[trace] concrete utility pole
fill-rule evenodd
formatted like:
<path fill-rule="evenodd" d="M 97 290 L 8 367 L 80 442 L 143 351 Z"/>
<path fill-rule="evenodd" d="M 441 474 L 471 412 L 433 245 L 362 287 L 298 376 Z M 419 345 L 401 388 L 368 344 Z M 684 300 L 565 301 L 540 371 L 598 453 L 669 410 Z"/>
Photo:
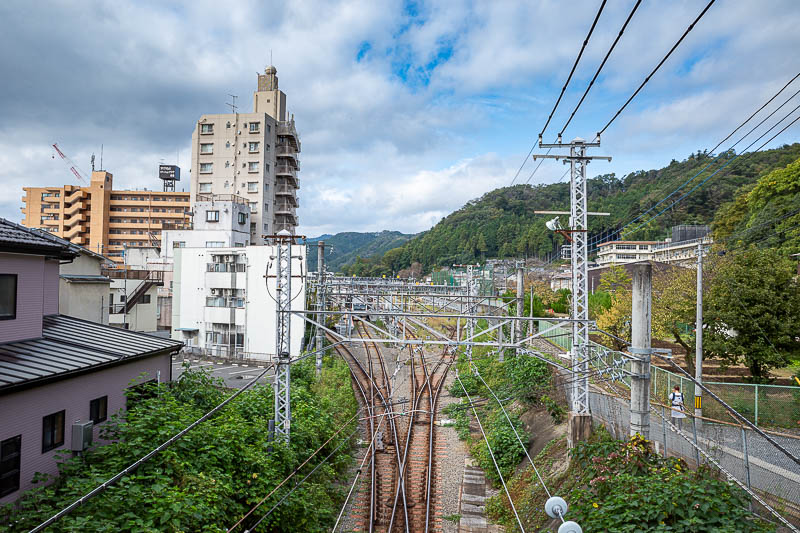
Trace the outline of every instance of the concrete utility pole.
<path fill-rule="evenodd" d="M 524 303 L 524 272 L 523 263 L 518 262 L 516 272 L 516 314 L 518 318 L 515 323 L 515 329 L 516 335 L 515 342 L 519 342 L 523 338 L 522 333 L 522 322 L 521 317 L 523 317 Z M 520 348 L 516 348 L 517 355 L 519 355 Z"/>
<path fill-rule="evenodd" d="M 274 414 L 276 435 L 281 437 L 288 443 L 290 436 L 291 408 L 290 399 L 290 329 L 291 317 L 290 313 L 291 305 L 291 251 L 293 238 L 285 229 L 275 238 L 276 254 L 273 258 L 276 266 L 276 353 L 278 360 L 274 376 Z"/>
<path fill-rule="evenodd" d="M 631 367 L 632 378 L 631 383 L 630 430 L 631 436 L 638 434 L 649 440 L 650 420 L 649 416 L 650 388 L 651 330 L 652 270 L 652 265 L 647 263 L 633 265 L 632 320 L 632 345 L 630 351 L 633 356 Z"/>
<path fill-rule="evenodd" d="M 317 310 L 323 312 L 318 316 L 318 320 L 321 324 L 325 325 L 325 286 L 324 241 L 317 242 L 318 268 L 318 273 L 316 297 Z M 322 351 L 324 339 L 324 333 L 322 329 L 317 328 L 316 343 L 316 371 L 318 376 L 321 372 L 323 355 Z"/>
<path fill-rule="evenodd" d="M 695 378 L 698 384 L 702 384 L 703 352 L 703 281 L 702 277 L 703 273 L 703 245 L 702 240 L 698 243 L 697 254 L 697 270 L 696 325 L 696 348 L 695 371 Z M 694 388 L 695 392 L 695 415 L 702 418 L 702 388 L 696 385 Z M 702 423 L 699 417 L 696 421 L 698 426 Z"/>
<path fill-rule="evenodd" d="M 569 145 L 570 151 L 569 156 L 557 155 L 533 155 L 534 160 L 540 158 L 562 159 L 570 165 L 570 216 L 569 229 L 563 231 L 571 241 L 572 293 L 571 306 L 572 332 L 571 367 L 573 371 L 571 397 L 572 408 L 569 414 L 567 438 L 570 449 L 578 441 L 586 440 L 591 432 L 591 417 L 589 407 L 589 342 L 588 281 L 587 204 L 587 181 L 586 168 L 588 163 L 594 159 L 612 160 L 606 156 L 586 156 L 586 148 L 600 146 L 599 135 L 597 141 L 589 143 L 580 138 L 576 138 L 568 145 L 560 143 L 552 144 L 543 144 L 540 135 L 538 148 L 561 148 Z"/>

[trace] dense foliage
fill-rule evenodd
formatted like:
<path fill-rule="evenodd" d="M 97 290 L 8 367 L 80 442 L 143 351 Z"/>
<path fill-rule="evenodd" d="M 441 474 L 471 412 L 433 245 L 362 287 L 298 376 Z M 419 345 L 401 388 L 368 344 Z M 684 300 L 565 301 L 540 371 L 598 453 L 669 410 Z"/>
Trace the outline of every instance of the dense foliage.
<path fill-rule="evenodd" d="M 327 360 L 321 378 L 314 377 L 313 359 L 292 367 L 293 436 L 290 445 L 268 441 L 268 421 L 273 415 L 272 387 L 259 385 L 245 392 L 217 414 L 135 471 L 49 528 L 48 531 L 115 532 L 223 532 L 281 482 L 298 465 L 355 414 L 357 406 L 350 387 L 347 366 L 339 360 Z M 1 531 L 27 531 L 118 472 L 210 410 L 231 393 L 205 373 L 188 371 L 175 384 L 153 386 L 148 398 L 141 397 L 124 418 L 118 414 L 104 425 L 103 436 L 115 442 L 89 451 L 82 457 L 67 458 L 60 464 L 61 476 L 48 486 L 32 490 L 19 501 L 18 507 L 0 507 Z M 299 473 L 298 481 L 344 440 L 342 448 L 260 525 L 262 531 L 328 531 L 343 499 L 333 482 L 349 464 L 350 435 L 356 426 L 352 423 Z M 293 486 L 292 482 L 264 503 L 254 516 L 261 517 Z"/>
<path fill-rule="evenodd" d="M 326 268 L 331 271 L 339 271 L 343 265 L 354 261 L 358 258 L 380 257 L 388 250 L 398 247 L 415 236 L 395 231 L 383 231 L 381 232 L 344 232 L 333 235 L 325 235 L 314 238 L 310 238 L 305 241 L 309 245 L 307 257 L 307 270 L 312 271 L 317 271 L 317 254 L 316 243 L 321 240 L 325 242 L 326 247 L 325 254 Z"/>
<path fill-rule="evenodd" d="M 488 257 L 543 256 L 556 250 L 564 240 L 545 228 L 546 215 L 534 215 L 533 210 L 563 210 L 569 207 L 568 183 L 535 186 L 519 185 L 497 189 L 469 202 L 462 208 L 449 215 L 429 230 L 384 255 L 361 260 L 360 272 L 365 275 L 389 274 L 419 261 L 426 272 L 436 266 L 448 266 L 455 263 L 473 263 Z M 609 217 L 589 217 L 590 232 L 598 235 L 621 226 L 649 208 L 688 179 L 697 175 L 684 190 L 689 190 L 735 155 L 731 152 L 721 154 L 716 162 L 709 153 L 699 152 L 680 162 L 673 160 L 667 167 L 657 170 L 633 172 L 621 178 L 610 174 L 590 179 L 588 185 L 590 210 L 611 212 Z M 677 224 L 711 223 L 717 209 L 733 199 L 740 187 L 754 184 L 762 176 L 773 170 L 782 168 L 800 157 L 800 143 L 742 156 L 674 207 L 652 221 L 645 219 L 638 221 L 643 227 L 624 236 L 629 239 L 652 239 L 668 237 L 668 229 Z"/>
<path fill-rule="evenodd" d="M 564 465 L 567 453 L 565 438 L 551 441 L 534 460 L 552 493 L 562 495 L 568 503 L 569 509 L 565 518 L 577 522 L 584 531 L 623 532 L 663 532 L 684 533 L 712 531 L 723 533 L 753 532 L 764 533 L 775 531 L 775 526 L 750 514 L 746 493 L 704 466 L 697 471 L 690 470 L 681 458 L 666 458 L 654 452 L 651 443 L 637 435 L 626 441 L 613 440 L 601 425 L 588 442 L 579 442 L 568 454 L 572 456 L 568 466 Z M 507 481 L 518 513 L 527 531 L 549 531 L 553 523 L 544 513 L 544 504 L 548 496 L 532 470 L 528 468 Z M 519 529 L 505 494 L 501 491 L 487 501 L 487 510 L 491 519 L 505 526 L 509 533 L 518 533 Z"/>
<path fill-rule="evenodd" d="M 762 249 L 752 248 L 744 251 L 733 252 L 716 261 L 710 289 L 705 301 L 706 349 L 710 355 L 732 364 L 744 363 L 750 370 L 753 379 L 757 382 L 763 382 L 768 378 L 770 369 L 786 367 L 793 358 L 800 356 L 800 341 L 797 336 L 800 329 L 800 285 L 796 278 L 797 261 L 793 261 L 778 249 Z"/>
<path fill-rule="evenodd" d="M 773 247 L 779 249 L 786 255 L 800 252 L 800 158 L 784 168 L 777 169 L 758 180 L 756 184 L 742 188 L 734 200 L 722 206 L 714 219 L 715 238 L 719 241 L 725 241 L 729 247 L 740 247 L 755 244 L 762 247 Z"/>
<path fill-rule="evenodd" d="M 682 459 L 672 457 L 666 458 L 654 452 L 650 442 L 637 435 L 626 441 L 611 440 L 605 432 L 605 438 L 592 442 L 579 442 L 571 452 L 573 469 L 580 473 L 581 486 L 573 491 L 569 499 L 571 506 L 569 518 L 579 523 L 585 531 L 616 531 L 621 532 L 654 531 L 688 532 L 697 531 L 712 531 L 724 533 L 775 531 L 773 526 L 754 517 L 748 510 L 748 495 L 736 486 L 715 476 L 712 471 L 703 467 L 697 471 L 690 470 Z"/>
<path fill-rule="evenodd" d="M 524 452 L 514 432 L 515 428 L 527 448 L 529 438 L 519 417 L 521 411 L 538 405 L 550 409 L 553 416 L 559 418 L 563 416 L 563 409 L 546 395 L 551 392 L 552 373 L 549 366 L 541 360 L 525 355 L 516 355 L 510 349 L 501 363 L 496 356 L 488 356 L 488 350 L 482 347 L 475 347 L 471 365 L 464 354 L 459 356 L 456 366 L 460 380 L 453 383 L 450 389 L 452 395 L 466 399 L 465 389 L 474 402 L 481 402 L 477 411 L 496 461 L 504 477 L 510 476 L 524 457 Z M 456 420 L 456 427 L 460 438 L 466 439 L 471 452 L 490 480 L 499 484 L 500 479 L 483 436 L 479 432 L 471 435 L 469 430 L 473 412 L 466 404 L 453 404 L 445 411 Z M 513 429 L 494 396 L 484 384 L 481 377 L 503 403 L 513 425 Z M 486 322 L 479 324 L 479 328 L 486 328 Z"/>

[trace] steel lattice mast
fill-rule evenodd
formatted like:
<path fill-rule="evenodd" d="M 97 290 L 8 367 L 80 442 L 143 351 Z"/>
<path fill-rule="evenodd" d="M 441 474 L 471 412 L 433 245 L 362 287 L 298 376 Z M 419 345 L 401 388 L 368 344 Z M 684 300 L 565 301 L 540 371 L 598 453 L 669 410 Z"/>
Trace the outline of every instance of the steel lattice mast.
<path fill-rule="evenodd" d="M 282 232 L 275 239 L 276 254 L 273 258 L 276 266 L 276 352 L 278 359 L 273 382 L 274 394 L 274 407 L 275 429 L 276 435 L 281 437 L 288 443 L 290 436 L 291 414 L 290 389 L 290 356 L 291 288 L 291 250 L 293 238 L 286 232 Z"/>

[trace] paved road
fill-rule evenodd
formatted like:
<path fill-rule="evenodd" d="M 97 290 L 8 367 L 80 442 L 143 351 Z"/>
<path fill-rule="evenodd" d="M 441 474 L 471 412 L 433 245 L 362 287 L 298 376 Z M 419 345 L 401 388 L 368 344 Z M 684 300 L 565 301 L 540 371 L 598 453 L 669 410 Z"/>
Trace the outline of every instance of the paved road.
<path fill-rule="evenodd" d="M 215 378 L 220 378 L 224 380 L 226 386 L 232 388 L 241 388 L 252 379 L 259 375 L 265 368 L 265 364 L 244 364 L 215 362 L 199 359 L 172 360 L 172 379 L 177 380 L 186 369 L 193 370 L 202 368 L 209 372 Z M 271 369 L 266 375 L 258 381 L 262 384 L 271 384 L 273 373 Z"/>

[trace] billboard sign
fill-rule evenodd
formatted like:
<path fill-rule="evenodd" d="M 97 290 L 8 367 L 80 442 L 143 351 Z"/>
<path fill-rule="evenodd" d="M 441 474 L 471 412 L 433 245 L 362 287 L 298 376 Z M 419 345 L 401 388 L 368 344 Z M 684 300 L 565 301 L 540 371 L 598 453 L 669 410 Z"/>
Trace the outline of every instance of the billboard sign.
<path fill-rule="evenodd" d="M 173 165 L 159 165 L 159 178 L 163 180 L 169 180 L 180 181 L 180 167 Z"/>

